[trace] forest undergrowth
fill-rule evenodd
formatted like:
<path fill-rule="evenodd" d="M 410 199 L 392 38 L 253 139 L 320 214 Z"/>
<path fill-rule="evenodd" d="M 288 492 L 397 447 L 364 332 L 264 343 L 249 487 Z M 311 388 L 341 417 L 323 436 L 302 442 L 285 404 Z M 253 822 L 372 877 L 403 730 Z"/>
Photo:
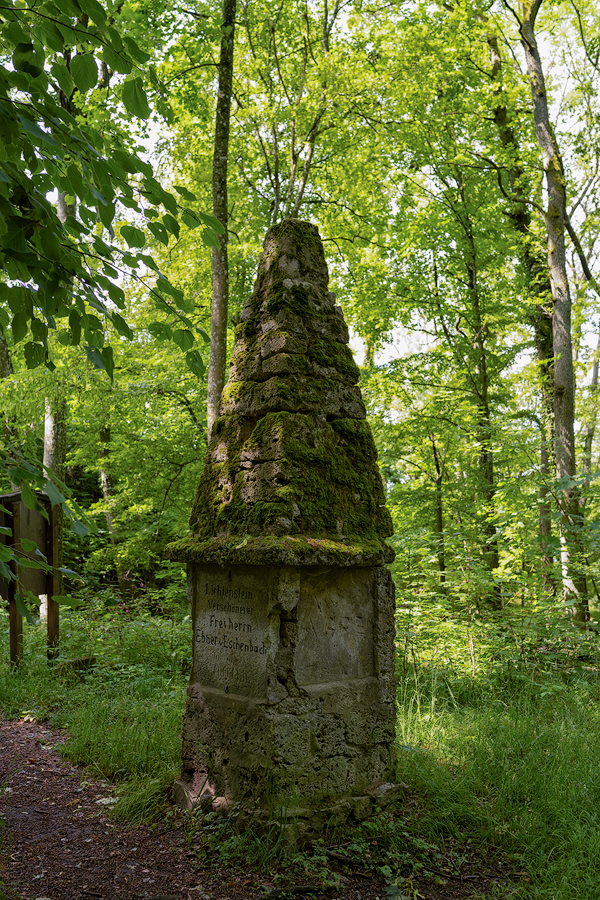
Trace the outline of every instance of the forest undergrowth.
<path fill-rule="evenodd" d="M 398 727 L 398 779 L 410 785 L 411 812 L 394 820 L 384 817 L 343 836 L 359 855 L 369 852 L 371 865 L 389 881 L 389 898 L 403 896 L 424 859 L 450 853 L 459 866 L 461 848 L 475 848 L 483 858 L 508 857 L 518 879 L 485 896 L 554 900 L 586 900 L 600 895 L 600 696 L 596 634 L 582 633 L 552 611 L 511 611 L 510 621 L 502 614 L 460 615 L 443 601 L 399 607 L 397 623 Z M 61 659 L 94 655 L 97 663 L 84 674 L 59 674 L 46 663 L 43 630 L 39 625 L 26 626 L 24 663 L 18 672 L 9 669 L 7 652 L 0 662 L 0 712 L 9 718 L 28 717 L 71 732 L 62 752 L 68 759 L 115 783 L 114 816 L 134 823 L 169 817 L 169 790 L 179 768 L 181 718 L 191 660 L 191 623 L 188 615 L 156 616 L 137 608 L 107 607 L 100 597 L 80 611 L 62 612 Z M 276 828 L 268 838 L 236 833 L 235 822 L 206 818 L 185 823 L 190 837 L 204 831 L 205 852 L 214 856 L 216 845 L 222 863 L 275 867 L 290 853 Z M 295 864 L 327 867 L 325 857 L 313 852 L 308 861 L 297 855 Z M 2 609 L 0 624 L 8 632 L 7 614 Z"/>

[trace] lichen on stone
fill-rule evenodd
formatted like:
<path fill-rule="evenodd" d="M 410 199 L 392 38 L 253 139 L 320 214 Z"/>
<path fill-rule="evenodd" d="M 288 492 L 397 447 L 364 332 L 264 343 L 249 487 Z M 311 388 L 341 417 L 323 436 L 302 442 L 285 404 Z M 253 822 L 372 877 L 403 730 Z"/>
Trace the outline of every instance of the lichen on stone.
<path fill-rule="evenodd" d="M 372 565 L 391 560 L 393 553 L 384 541 L 393 533 L 373 443 L 358 383 L 358 371 L 348 344 L 348 332 L 340 310 L 328 288 L 328 271 L 318 230 L 309 223 L 286 219 L 268 231 L 254 289 L 246 304 L 237 327 L 229 381 L 222 398 L 221 417 L 216 421 L 190 520 L 191 535 L 171 547 L 171 554 L 180 558 L 218 562 L 249 561 L 290 564 Z"/>

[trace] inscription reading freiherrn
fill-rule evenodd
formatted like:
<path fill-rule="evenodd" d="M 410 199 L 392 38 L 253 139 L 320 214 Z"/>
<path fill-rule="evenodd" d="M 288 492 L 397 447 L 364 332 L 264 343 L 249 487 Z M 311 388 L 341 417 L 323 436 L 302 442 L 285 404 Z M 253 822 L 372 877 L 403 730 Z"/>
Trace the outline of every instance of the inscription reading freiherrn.
<path fill-rule="evenodd" d="M 228 613 L 240 615 L 251 615 L 254 611 L 253 607 L 228 603 L 220 603 L 215 600 L 209 599 L 208 608 L 213 611 L 209 617 L 207 630 L 217 630 L 218 634 L 207 634 L 202 628 L 197 634 L 197 641 L 202 644 L 231 650 L 264 655 L 266 651 L 265 642 L 256 643 L 248 636 L 241 642 L 237 636 L 231 637 L 222 632 L 236 632 L 248 635 L 252 634 L 252 626 L 249 622 L 232 619 L 230 615 L 222 617 L 214 613 Z M 205 582 L 206 597 L 215 596 L 224 599 L 243 599 L 252 600 L 253 592 L 242 588 L 236 589 L 225 588 L 218 585 L 210 585 Z"/>

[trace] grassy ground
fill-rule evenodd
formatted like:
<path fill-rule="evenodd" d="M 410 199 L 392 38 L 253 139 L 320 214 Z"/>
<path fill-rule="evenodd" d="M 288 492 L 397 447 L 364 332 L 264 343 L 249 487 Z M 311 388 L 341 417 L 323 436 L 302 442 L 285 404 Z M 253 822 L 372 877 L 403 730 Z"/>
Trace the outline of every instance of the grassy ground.
<path fill-rule="evenodd" d="M 600 703 L 594 640 L 556 622 L 514 614 L 508 628 L 505 619 L 458 621 L 443 608 L 430 605 L 421 617 L 416 609 L 398 611 L 398 778 L 408 783 L 419 800 L 420 815 L 388 854 L 385 871 L 392 889 L 407 856 L 443 844 L 472 842 L 491 854 L 497 849 L 510 855 L 517 871 L 527 873 L 519 887 L 498 888 L 497 895 L 541 900 L 592 900 L 600 895 Z M 82 613 L 63 613 L 61 624 L 61 658 L 94 654 L 98 663 L 83 680 L 59 678 L 45 662 L 42 630 L 36 626 L 25 629 L 25 662 L 20 671 L 10 672 L 6 658 L 0 660 L 0 709 L 6 716 L 30 716 L 71 730 L 64 754 L 119 784 L 118 815 L 137 822 L 161 813 L 179 765 L 180 727 L 191 649 L 190 618 L 170 620 L 144 615 L 133 617 L 116 608 L 106 610 L 100 602 Z M 228 839 L 220 822 L 202 826 L 222 845 Z M 7 616 L 1 612 L 0 627 L 7 634 Z M 261 841 L 256 852 L 273 856 Z M 231 839 L 232 859 L 241 848 Z M 249 836 L 241 852 L 247 858 Z"/>

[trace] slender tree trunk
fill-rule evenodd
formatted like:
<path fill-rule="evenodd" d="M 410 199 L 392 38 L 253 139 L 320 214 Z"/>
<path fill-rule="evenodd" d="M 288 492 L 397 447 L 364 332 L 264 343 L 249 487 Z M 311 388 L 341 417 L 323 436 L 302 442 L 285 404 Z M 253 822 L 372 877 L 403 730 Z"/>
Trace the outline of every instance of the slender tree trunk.
<path fill-rule="evenodd" d="M 127 600 L 131 593 L 131 585 L 124 572 L 117 553 L 117 534 L 114 522 L 113 510 L 114 492 L 113 481 L 110 472 L 111 426 L 104 426 L 99 429 L 100 451 L 100 480 L 103 497 L 106 504 L 106 510 L 105 515 L 111 543 L 114 553 L 115 565 L 120 594 L 123 600 Z"/>
<path fill-rule="evenodd" d="M 435 530 L 434 530 L 439 571 L 440 574 L 439 579 L 441 585 L 445 585 L 446 579 L 445 548 L 442 488 L 443 480 L 443 467 L 440 461 L 434 434 L 431 431 L 429 436 L 432 444 L 432 449 L 436 474 L 435 483 Z"/>
<path fill-rule="evenodd" d="M 552 546 L 552 498 L 549 485 L 555 468 L 554 455 L 554 403 L 553 390 L 554 386 L 553 373 L 554 369 L 553 348 L 552 317 L 543 306 L 539 305 L 533 315 L 536 351 L 539 367 L 542 407 L 542 417 L 540 433 L 540 484 L 538 496 L 539 500 L 539 527 L 543 589 L 546 596 L 556 596 L 556 588 L 554 576 Z"/>
<path fill-rule="evenodd" d="M 207 407 L 207 434 L 209 441 L 214 421 L 218 417 L 222 391 L 225 383 L 227 348 L 227 328 L 229 293 L 228 242 L 228 162 L 234 53 L 235 19 L 237 0 L 223 0 L 223 23 L 221 29 L 221 37 L 213 161 L 212 185 L 213 201 L 213 213 L 225 228 L 224 234 L 218 237 L 219 244 L 212 251 L 212 281 L 213 285 L 210 358 L 208 376 Z"/>
<path fill-rule="evenodd" d="M 0 378 L 4 379 L 13 374 L 13 368 L 10 353 L 4 332 L 0 328 Z"/>
<path fill-rule="evenodd" d="M 544 75 L 535 32 L 535 24 L 542 0 L 535 0 L 530 5 L 521 4 L 523 16 L 520 26 L 521 41 L 525 53 L 532 97 L 535 128 L 545 172 L 548 201 L 545 217 L 548 245 L 548 262 L 553 304 L 555 456 L 557 478 L 562 482 L 560 499 L 563 588 L 565 602 L 573 607 L 575 620 L 586 622 L 589 618 L 586 578 L 578 569 L 582 554 L 581 518 L 578 492 L 574 484 L 576 471 L 574 425 L 575 413 L 575 385 L 573 365 L 571 324 L 571 299 L 567 274 L 565 236 L 568 221 L 565 176 L 557 141 L 550 120 Z"/>
<path fill-rule="evenodd" d="M 508 173 L 509 187 L 512 194 L 508 214 L 520 238 L 520 258 L 526 276 L 528 293 L 536 305 L 530 319 L 533 327 L 537 358 L 542 412 L 542 426 L 540 434 L 539 534 L 542 566 L 543 591 L 547 595 L 556 595 L 556 586 L 554 582 L 551 546 L 552 516 L 549 485 L 554 467 L 553 449 L 554 445 L 554 353 L 552 331 L 551 287 L 547 265 L 533 243 L 531 237 L 531 215 L 529 201 L 522 182 L 524 173 L 520 160 L 520 148 L 513 128 L 510 124 L 507 107 L 499 102 L 493 109 L 494 119 L 502 145 L 509 153 Z M 496 36 L 490 35 L 488 39 L 492 68 L 492 80 L 500 91 L 503 63 Z"/>
<path fill-rule="evenodd" d="M 66 457 L 66 445 L 67 403 L 63 396 L 54 399 L 46 398 L 45 410 L 43 466 L 46 473 L 51 479 L 53 475 L 64 482 Z M 58 505 L 53 509 L 54 525 L 54 539 L 58 545 L 55 549 L 55 558 L 61 567 L 63 563 L 63 536 L 64 516 L 62 506 Z M 40 621 L 46 622 L 48 614 L 48 604 L 51 598 L 46 594 L 41 594 L 40 599 Z"/>
<path fill-rule="evenodd" d="M 5 379 L 10 377 L 13 373 L 13 367 L 9 347 L 4 333 L 0 327 L 0 379 Z M 15 446 L 17 435 L 15 429 L 11 423 L 5 411 L 3 412 L 1 427 L 6 441 L 10 449 L 10 445 Z M 11 482 L 11 487 L 14 491 L 18 489 L 18 485 Z"/>
<path fill-rule="evenodd" d="M 592 463 L 592 450 L 596 427 L 597 418 L 596 403 L 595 399 L 598 387 L 600 351 L 600 334 L 597 340 L 597 344 L 593 360 L 592 375 L 589 390 L 592 409 L 585 432 L 582 465 L 582 469 L 587 482 L 591 481 Z M 585 503 L 585 497 L 580 497 L 580 506 L 583 510 Z"/>
<path fill-rule="evenodd" d="M 490 575 L 499 565 L 499 552 L 497 528 L 494 520 L 495 488 L 494 458 L 492 445 L 493 429 L 489 399 L 489 383 L 486 348 L 487 327 L 482 314 L 478 278 L 477 255 L 470 217 L 468 212 L 467 197 L 461 171 L 456 174 L 464 211 L 462 224 L 467 246 L 465 261 L 472 306 L 471 318 L 474 331 L 473 346 L 475 358 L 473 386 L 477 405 L 477 440 L 479 447 L 479 470 L 482 484 L 484 504 L 484 516 L 482 524 L 483 542 L 483 558 Z M 495 584 L 489 594 L 491 605 L 498 610 L 503 605 L 499 585 Z"/>

